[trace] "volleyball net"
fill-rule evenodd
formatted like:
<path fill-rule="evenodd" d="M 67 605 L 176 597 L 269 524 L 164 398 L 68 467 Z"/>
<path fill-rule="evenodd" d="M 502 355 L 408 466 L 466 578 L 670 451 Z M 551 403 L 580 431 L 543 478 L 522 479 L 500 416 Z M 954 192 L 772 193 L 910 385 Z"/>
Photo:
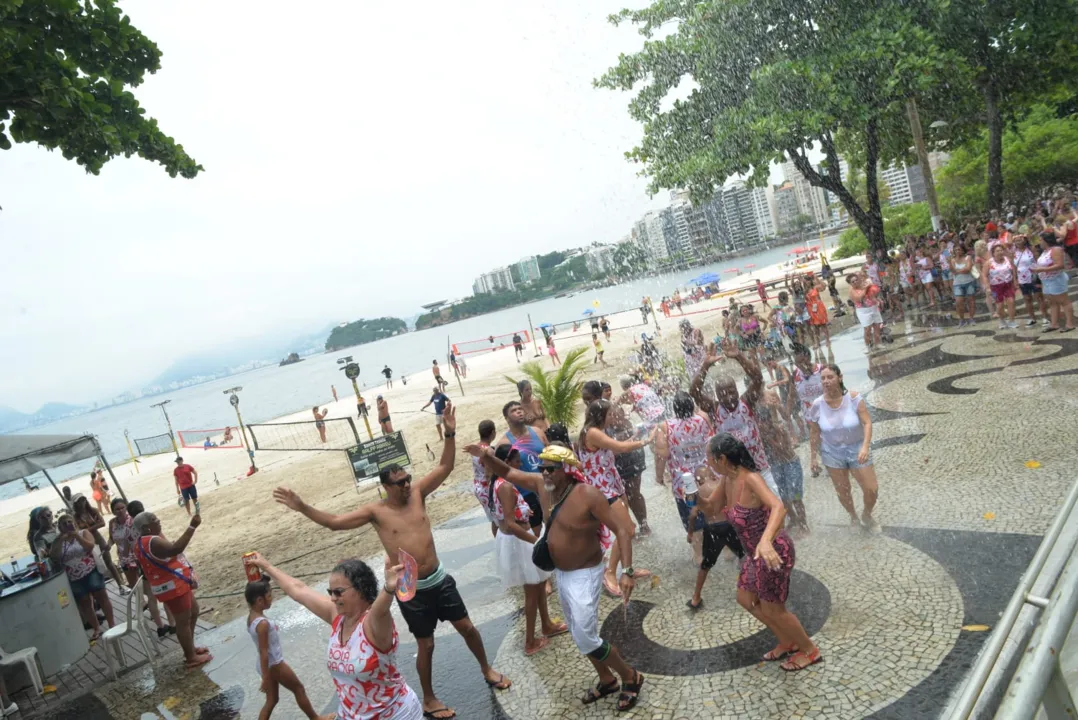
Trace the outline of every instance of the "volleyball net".
<path fill-rule="evenodd" d="M 489 336 L 475 340 L 459 341 L 452 344 L 453 353 L 458 356 L 493 351 L 507 348 L 512 350 L 514 343 L 514 337 L 518 336 L 522 345 L 527 346 L 531 341 L 531 336 L 528 330 L 521 329 L 510 333 Z"/>
<path fill-rule="evenodd" d="M 238 427 L 227 427 L 218 429 L 190 430 L 182 430 L 176 432 L 182 448 L 223 449 L 243 449 L 243 440 Z"/>
<path fill-rule="evenodd" d="M 302 451 L 343 450 L 354 447 L 360 442 L 359 435 L 351 417 L 311 421 L 253 424 L 246 425 L 254 450 Z"/>
<path fill-rule="evenodd" d="M 552 337 L 556 345 L 561 341 L 578 338 L 590 342 L 592 333 L 602 336 L 604 319 L 609 331 L 644 328 L 651 322 L 650 312 L 645 314 L 643 306 L 631 309 L 607 313 L 596 313 L 576 319 L 552 323 L 544 323 L 536 327 L 540 346 L 544 344 L 547 337 Z"/>
<path fill-rule="evenodd" d="M 163 433 L 163 434 L 141 438 L 132 438 L 139 456 L 148 456 L 176 451 L 176 446 L 170 433 Z"/>

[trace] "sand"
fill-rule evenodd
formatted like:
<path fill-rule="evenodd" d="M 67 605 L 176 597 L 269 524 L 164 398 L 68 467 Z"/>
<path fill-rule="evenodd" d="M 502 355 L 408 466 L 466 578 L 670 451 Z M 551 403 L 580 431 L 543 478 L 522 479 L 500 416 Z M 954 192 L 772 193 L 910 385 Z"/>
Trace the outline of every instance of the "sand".
<path fill-rule="evenodd" d="M 247 478 L 248 459 L 245 450 L 214 449 L 185 450 L 185 460 L 198 470 L 203 523 L 186 551 L 200 578 L 199 596 L 210 620 L 221 624 L 244 610 L 242 595 L 215 596 L 242 591 L 245 581 L 240 555 L 256 549 L 292 574 L 313 574 L 313 581 L 323 578 L 340 558 L 369 556 L 379 550 L 378 538 L 371 528 L 335 534 L 274 503 L 271 489 L 284 485 L 296 490 L 307 502 L 330 512 L 343 512 L 378 498 L 376 484 L 358 491 L 344 451 L 257 452 L 259 472 Z M 476 440 L 479 421 L 491 418 L 503 432 L 502 405 L 518 396 L 504 376 L 521 377 L 511 348 L 469 356 L 463 397 L 449 367 L 441 368 L 450 385 L 447 393 L 457 406 L 458 448 L 454 472 L 427 501 L 432 523 L 437 524 L 473 507 L 471 462 L 460 448 Z M 416 412 L 428 401 L 434 384 L 432 375 L 417 372 L 404 387 L 397 378 L 392 389 L 381 386 L 365 391 L 375 437 L 380 433 L 374 421 L 374 398 L 381 393 L 388 402 L 395 429 L 404 432 L 413 463 L 412 474 L 420 477 L 435 464 L 426 451 L 442 453 L 432 414 Z M 172 454 L 143 458 L 137 468 L 131 462 L 114 469 L 128 499 L 138 499 L 161 517 L 165 536 L 178 536 L 187 525 L 187 513 L 176 504 Z M 42 503 L 58 511 L 63 505 L 50 487 L 0 503 L 0 557 L 27 555 L 26 535 L 28 509 Z M 608 366 L 592 365 L 586 377 L 604 380 L 617 387 L 617 376 L 626 371 L 640 329 L 613 328 L 611 342 L 604 341 Z M 686 317 L 709 338 L 720 332 L 721 310 L 729 305 L 730 296 L 685 306 Z M 675 313 L 669 318 L 658 317 L 662 335 L 656 341 L 675 358 L 680 355 L 677 325 L 682 316 Z M 557 346 L 562 358 L 571 347 L 591 344 L 586 324 L 578 334 L 558 334 Z M 328 405 L 330 419 L 355 414 L 355 397 L 342 395 L 339 401 Z M 739 282 L 779 278 L 790 269 L 776 265 L 739 278 Z M 75 492 L 89 493 L 87 476 L 67 481 Z M 276 419 L 280 422 L 312 419 L 309 410 Z M 832 333 L 852 322 L 851 314 L 832 323 Z M 756 298 L 755 290 L 739 293 L 737 298 Z M 548 369 L 552 366 L 545 354 L 537 359 Z M 837 283 L 845 300 L 846 282 Z M 531 346 L 523 359 L 533 359 Z M 357 423 L 361 436 L 366 435 L 361 422 Z M 656 332 L 653 319 L 647 333 Z"/>

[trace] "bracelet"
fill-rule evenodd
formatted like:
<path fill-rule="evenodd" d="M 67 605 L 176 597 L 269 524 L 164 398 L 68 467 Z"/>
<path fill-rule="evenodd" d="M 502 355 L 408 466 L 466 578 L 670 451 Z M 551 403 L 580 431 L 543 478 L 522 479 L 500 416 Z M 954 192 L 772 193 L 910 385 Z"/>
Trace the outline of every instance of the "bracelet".
<path fill-rule="evenodd" d="M 197 528 L 191 525 L 189 525 L 187 529 L 191 531 L 194 532 L 198 529 Z"/>
<path fill-rule="evenodd" d="M 457 435 L 455 431 L 448 431 L 444 433 L 444 437 L 447 438 L 453 438 Z"/>
<path fill-rule="evenodd" d="M 395 596 L 395 590 L 389 590 L 387 586 L 383 585 L 383 591 L 387 594 L 391 596 Z"/>

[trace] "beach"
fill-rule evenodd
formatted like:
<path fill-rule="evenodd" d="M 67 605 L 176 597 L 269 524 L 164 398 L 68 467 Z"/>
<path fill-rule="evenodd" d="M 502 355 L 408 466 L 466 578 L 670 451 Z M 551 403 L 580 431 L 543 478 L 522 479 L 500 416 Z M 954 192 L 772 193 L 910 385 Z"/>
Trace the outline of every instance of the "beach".
<path fill-rule="evenodd" d="M 340 559 L 377 553 L 380 545 L 372 528 L 336 534 L 303 519 L 274 502 L 270 493 L 276 486 L 289 486 L 309 503 L 329 512 L 344 512 L 378 497 L 376 482 L 358 491 L 345 451 L 257 451 L 258 472 L 248 477 L 248 456 L 242 449 L 183 449 L 184 460 L 197 470 L 203 523 L 186 551 L 200 578 L 199 594 L 209 618 L 219 624 L 243 610 L 242 596 L 215 597 L 242 590 L 245 581 L 241 554 L 256 549 L 292 573 L 323 575 Z M 446 391 L 457 408 L 458 437 L 455 469 L 440 489 L 428 499 L 427 509 L 433 524 L 473 507 L 471 462 L 461 448 L 476 439 L 478 422 L 491 418 L 503 433 L 502 405 L 518 396 L 506 377 L 522 378 L 511 347 L 467 356 L 468 377 L 462 380 L 464 396 L 450 367 L 443 365 L 441 371 L 450 384 Z M 413 476 L 420 477 L 431 469 L 441 449 L 432 412 L 418 412 L 429 399 L 435 382 L 430 371 L 409 374 L 406 387 L 395 376 L 393 389 L 373 385 L 364 392 L 375 437 L 379 436 L 374 399 L 380 394 L 387 400 L 395 431 L 402 431 L 410 452 Z M 115 468 L 116 478 L 129 500 L 137 499 L 160 516 L 165 536 L 177 537 L 187 525 L 187 513 L 177 505 L 173 476 L 174 456 L 170 453 L 144 458 Z M 27 555 L 27 516 L 32 506 L 47 505 L 58 511 L 63 503 L 47 484 L 36 492 L 0 502 L 0 557 Z M 612 340 L 603 342 L 608 366 L 589 365 L 584 378 L 605 380 L 616 388 L 618 375 L 627 372 L 640 332 L 656 335 L 655 317 L 644 330 L 640 325 L 612 326 Z M 728 306 L 731 295 L 724 295 L 684 307 L 685 316 L 708 337 L 721 333 L 721 310 Z M 661 334 L 654 341 L 673 358 L 681 356 L 677 326 L 683 316 L 676 311 L 667 319 L 658 309 L 659 297 L 652 297 Z M 328 419 L 355 416 L 355 399 L 343 381 L 338 384 L 339 401 L 319 405 L 329 411 Z M 578 332 L 562 331 L 555 338 L 562 359 L 571 348 L 592 344 L 586 317 Z M 777 265 L 743 275 L 722 286 L 778 279 L 791 269 Z M 314 420 L 309 409 L 274 419 L 281 423 Z M 88 475 L 65 481 L 77 492 L 89 495 Z M 856 321 L 851 313 L 832 323 L 832 333 Z M 754 289 L 738 292 L 738 301 L 759 302 Z M 545 353 L 535 359 L 547 370 L 552 366 Z M 523 360 L 533 360 L 534 345 L 528 345 Z M 848 285 L 842 279 L 837 283 L 844 301 Z M 361 438 L 367 438 L 362 420 L 355 420 Z M 593 355 L 590 348 L 585 357 L 590 364 Z M 819 270 L 818 260 L 810 269 Z"/>

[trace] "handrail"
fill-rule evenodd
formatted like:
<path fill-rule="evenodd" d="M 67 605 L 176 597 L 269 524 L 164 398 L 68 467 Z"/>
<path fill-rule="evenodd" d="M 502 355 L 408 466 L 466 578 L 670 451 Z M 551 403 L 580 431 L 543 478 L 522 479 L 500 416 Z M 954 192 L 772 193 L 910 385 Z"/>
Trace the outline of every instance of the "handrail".
<path fill-rule="evenodd" d="M 1041 577 L 1041 573 L 1061 534 L 1073 509 L 1078 501 L 1078 480 L 1069 491 L 1061 508 L 1045 534 L 1042 541 L 981 654 L 968 676 L 962 691 L 949 717 L 953 720 L 968 720 L 985 689 L 985 684 L 1000 658 L 1001 652 L 1008 637 L 1013 629 L 1020 613 L 1026 604 L 1040 607 L 1042 598 L 1030 597 L 1030 591 Z"/>

